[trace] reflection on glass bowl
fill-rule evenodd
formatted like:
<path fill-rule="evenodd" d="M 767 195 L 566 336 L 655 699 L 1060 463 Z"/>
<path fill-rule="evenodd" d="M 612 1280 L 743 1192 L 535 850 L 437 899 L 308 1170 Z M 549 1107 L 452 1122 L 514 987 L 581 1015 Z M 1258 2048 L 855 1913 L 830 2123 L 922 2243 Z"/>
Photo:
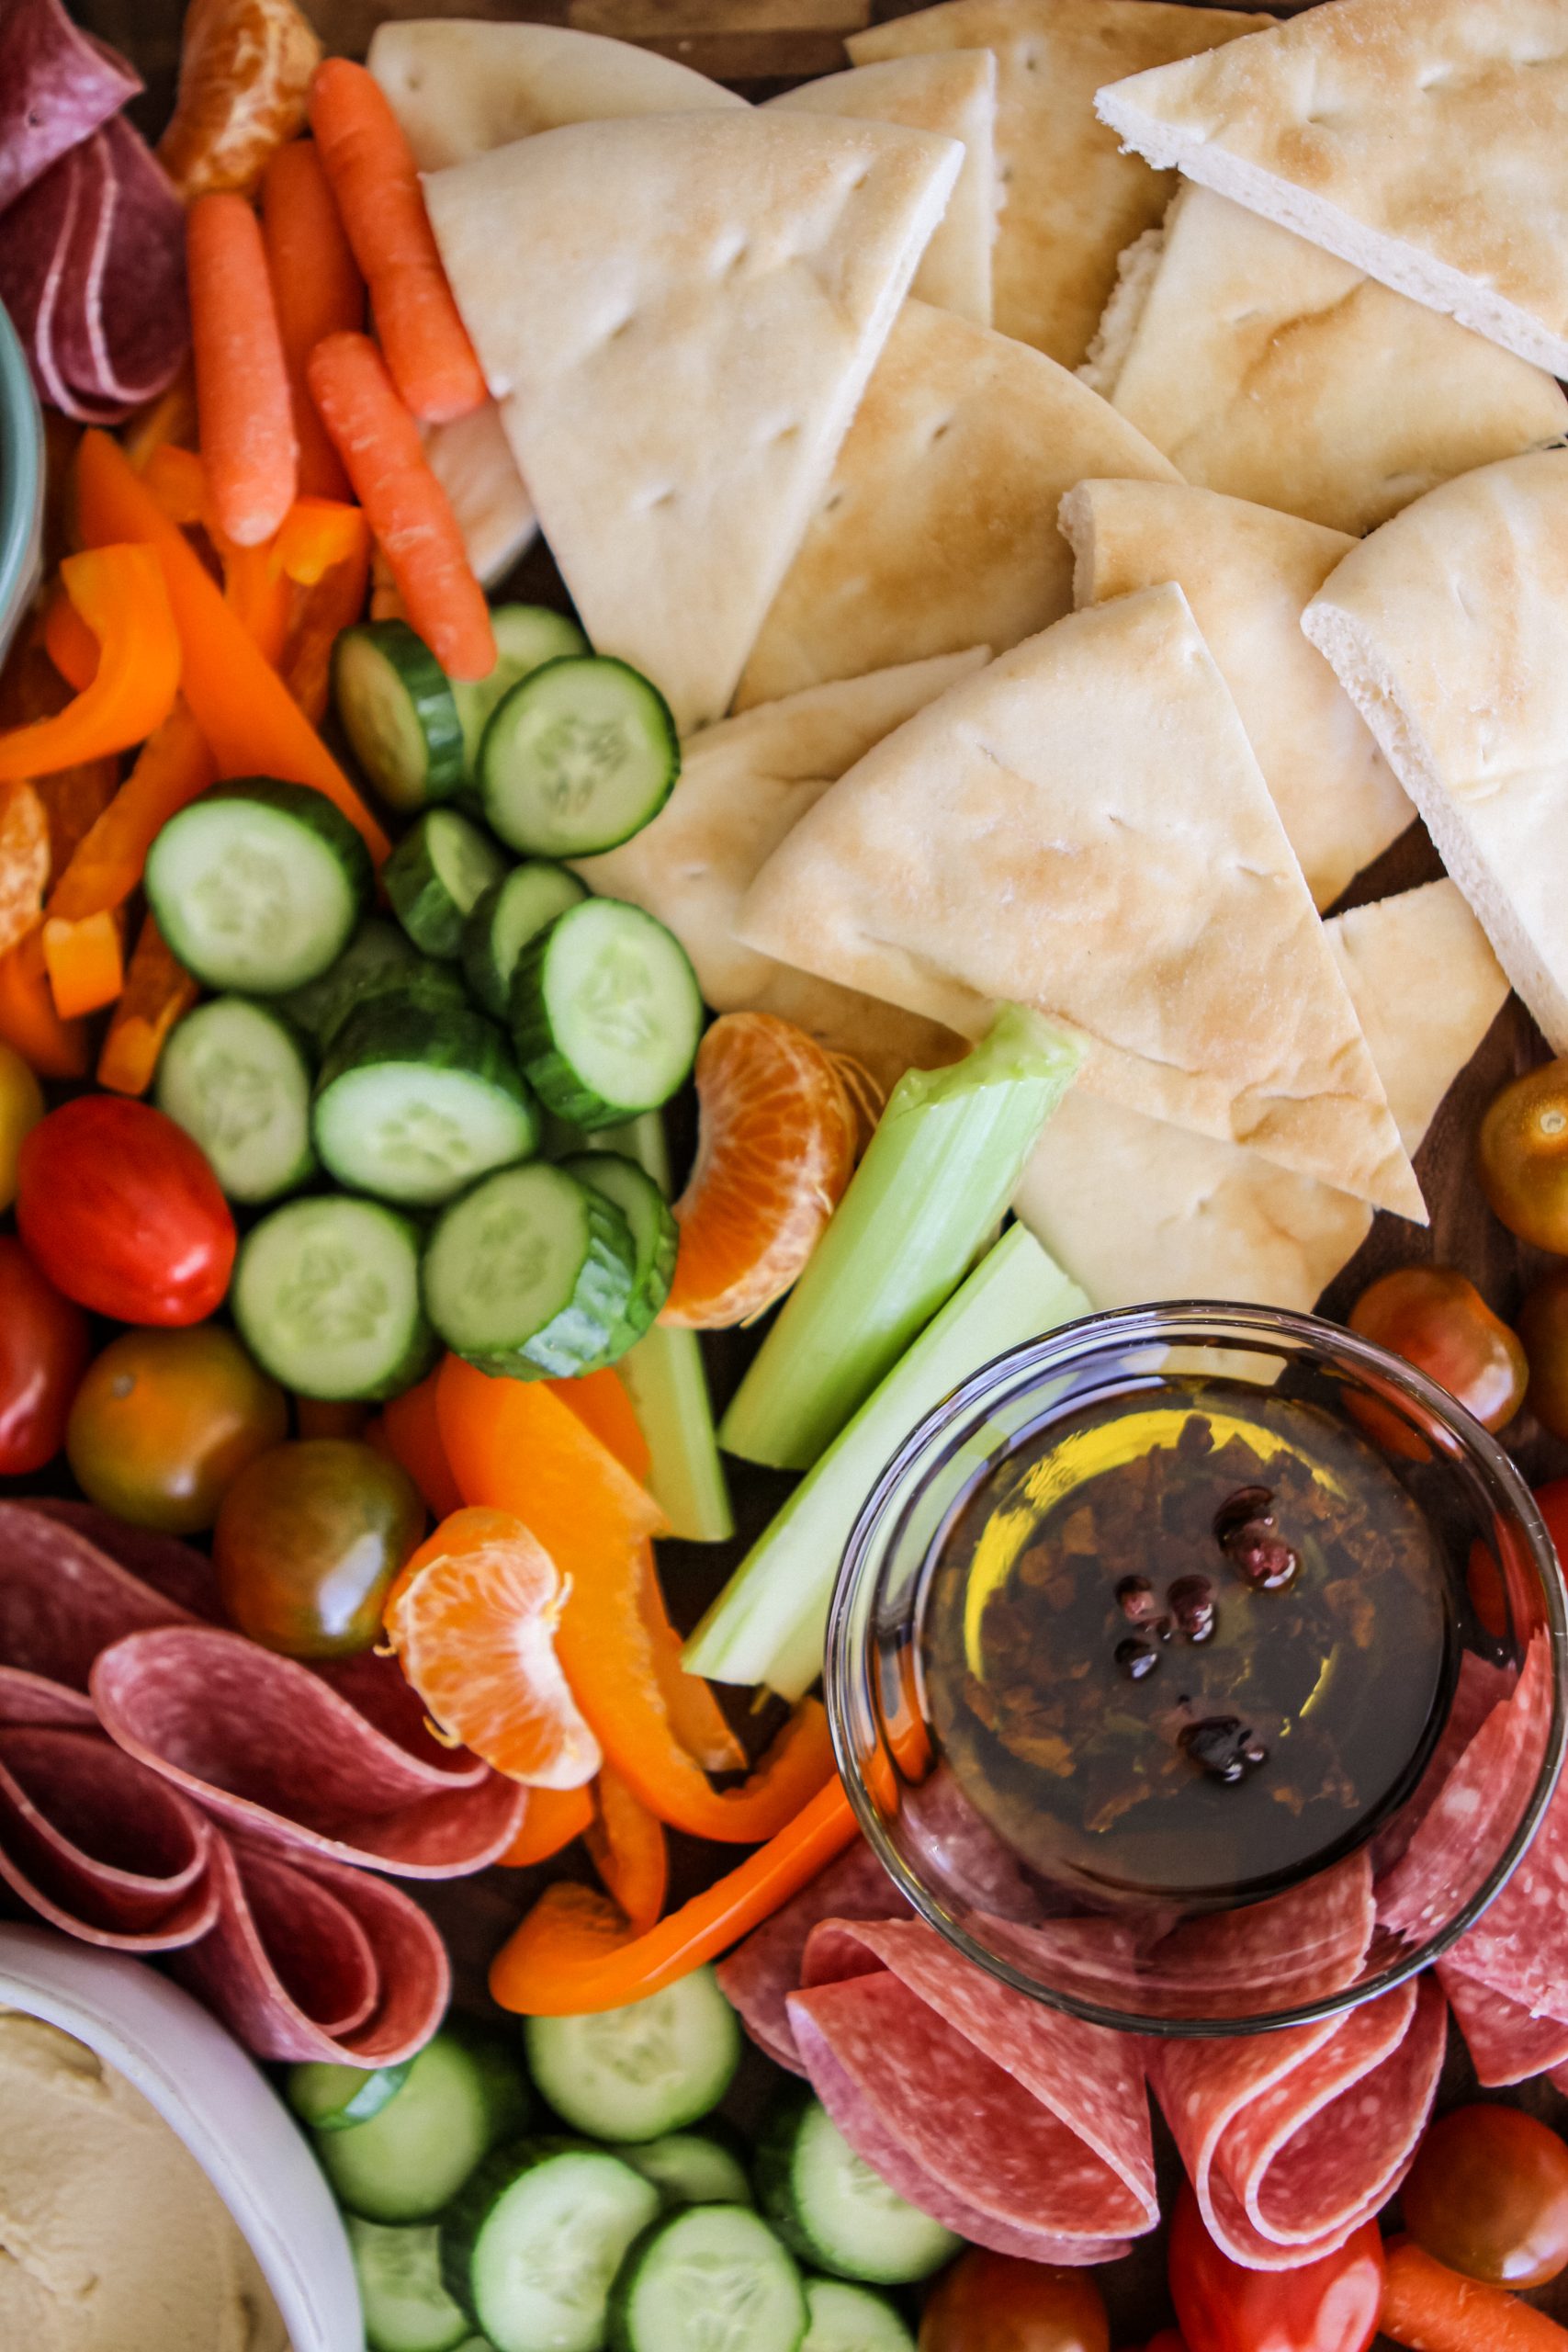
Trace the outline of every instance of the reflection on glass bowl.
<path fill-rule="evenodd" d="M 5 653 L 37 585 L 40 569 L 43 481 L 43 439 L 41 416 L 23 351 L 4 307 L 0 305 L 0 659 Z"/>

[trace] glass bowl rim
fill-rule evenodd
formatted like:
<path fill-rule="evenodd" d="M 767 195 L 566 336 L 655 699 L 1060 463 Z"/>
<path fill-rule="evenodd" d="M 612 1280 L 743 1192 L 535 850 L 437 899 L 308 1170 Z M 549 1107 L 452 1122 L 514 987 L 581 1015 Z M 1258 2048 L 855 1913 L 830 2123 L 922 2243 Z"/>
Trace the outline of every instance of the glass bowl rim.
<path fill-rule="evenodd" d="M 1193 1300 L 1098 1311 L 991 1359 L 944 1396 L 903 1441 L 860 1509 L 835 1581 L 826 1642 L 824 1691 L 837 1766 L 863 1835 L 916 1914 L 965 1957 L 1030 1999 L 1100 2028 L 1170 2040 L 1219 2038 L 1283 2030 L 1334 2018 L 1403 1984 L 1432 1965 L 1477 1922 L 1524 1860 L 1556 1787 L 1568 1748 L 1568 1598 L 1562 1567 L 1534 1498 L 1506 1448 L 1448 1392 L 1418 1368 L 1359 1334 L 1314 1315 L 1249 1304 Z M 848 1714 L 862 1649 L 852 1641 L 851 1614 L 873 1563 L 872 1552 L 902 1486 L 928 1449 L 945 1434 L 950 1448 L 962 1442 L 976 1413 L 1004 1383 L 1015 1385 L 1112 1347 L 1230 1346 L 1284 1339 L 1297 1353 L 1376 1375 L 1441 1421 L 1501 1496 L 1526 1541 L 1544 1604 L 1551 1662 L 1551 1714 L 1542 1764 L 1519 1822 L 1500 1858 L 1455 1918 L 1368 1981 L 1288 2008 L 1239 2018 L 1158 2018 L 1113 2007 L 1052 1988 L 990 1950 L 946 1914 L 891 1843 L 852 1748 Z"/>
<path fill-rule="evenodd" d="M 0 305 L 0 651 L 9 621 L 15 620 L 30 588 L 29 577 L 39 547 L 43 500 L 42 420 L 22 345 L 4 306 Z"/>

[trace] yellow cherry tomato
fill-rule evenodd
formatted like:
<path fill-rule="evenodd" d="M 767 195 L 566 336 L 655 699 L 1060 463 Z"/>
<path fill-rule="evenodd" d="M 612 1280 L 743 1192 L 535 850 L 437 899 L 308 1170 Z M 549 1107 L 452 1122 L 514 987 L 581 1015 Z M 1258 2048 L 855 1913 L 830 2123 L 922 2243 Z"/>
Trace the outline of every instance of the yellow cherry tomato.
<path fill-rule="evenodd" d="M 90 1367 L 75 1396 L 67 1430 L 67 1454 L 77 1481 L 90 1499 L 132 1523 L 183 1536 L 212 1527 L 226 1489 L 244 1468 L 286 1438 L 288 1415 L 284 1392 L 256 1367 L 231 1331 L 207 1323 L 183 1328 L 134 1329 L 111 1341 Z"/>
<path fill-rule="evenodd" d="M 1568 1255 L 1568 1057 L 1540 1066 L 1507 1084 L 1493 1102 L 1483 1122 L 1477 1142 L 1482 1187 L 1494 1212 L 1508 1229 L 1536 1249 Z"/>
<path fill-rule="evenodd" d="M 44 1116 L 45 1104 L 38 1079 L 24 1059 L 10 1046 L 0 1042 L 0 1212 L 9 1207 L 17 1196 L 18 1155 L 23 1139 Z"/>

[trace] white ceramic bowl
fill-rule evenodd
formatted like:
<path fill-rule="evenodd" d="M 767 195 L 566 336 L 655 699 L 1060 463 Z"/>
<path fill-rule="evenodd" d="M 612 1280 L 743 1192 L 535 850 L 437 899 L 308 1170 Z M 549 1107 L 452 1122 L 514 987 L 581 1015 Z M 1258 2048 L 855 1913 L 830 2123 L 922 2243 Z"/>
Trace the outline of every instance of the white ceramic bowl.
<path fill-rule="evenodd" d="M 358 2295 L 344 2231 L 326 2184 L 298 2127 L 256 2066 L 214 2019 L 185 1993 L 141 1962 L 77 1944 L 45 1928 L 0 1925 L 0 2005 L 37 2016 L 73 2035 L 121 2072 L 173 2128 L 206 2173 L 250 2244 L 282 2314 L 294 2352 L 362 2352 L 364 2338 Z"/>

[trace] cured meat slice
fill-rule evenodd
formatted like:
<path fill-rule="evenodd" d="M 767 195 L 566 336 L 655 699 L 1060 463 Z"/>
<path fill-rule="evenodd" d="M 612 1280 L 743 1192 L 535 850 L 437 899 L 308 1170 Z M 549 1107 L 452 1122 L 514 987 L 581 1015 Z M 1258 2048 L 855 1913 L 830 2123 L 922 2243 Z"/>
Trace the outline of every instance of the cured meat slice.
<path fill-rule="evenodd" d="M 69 1520 L 20 1505 L 0 1502 L 0 1664 L 85 1693 L 95 1658 L 108 1644 L 149 1629 L 189 1624 L 187 1611 L 111 1558 Z"/>
<path fill-rule="evenodd" d="M 96 1728 L 96 1715 L 89 1698 L 49 1679 L 11 1667 L 0 1666 L 0 1726 L 39 1726 Z"/>
<path fill-rule="evenodd" d="M 111 1948 L 145 1952 L 186 1946 L 208 1932 L 217 1917 L 217 1893 L 209 1871 L 216 1839 L 202 1815 L 96 1732 L 15 1728 L 0 1732 L 0 1878 L 33 1912 L 79 1939 Z"/>
<path fill-rule="evenodd" d="M 102 1653 L 92 1671 L 89 1687 L 101 1721 L 117 1743 L 243 1835 L 336 1860 L 416 1877 L 448 1877 L 475 1871 L 499 1857 L 515 1835 L 526 1798 L 524 1789 L 482 1767 L 455 1780 L 396 1743 L 310 1669 L 235 1634 L 204 1627 L 177 1627 L 130 1636 Z"/>
<path fill-rule="evenodd" d="M 1534 2017 L 1523 2007 L 1487 1988 L 1446 1961 L 1438 1963 L 1438 1973 L 1467 2046 L 1480 2084 L 1484 2087 L 1500 2087 L 1518 2083 L 1568 2064 L 1568 2025 L 1554 2018 Z"/>
<path fill-rule="evenodd" d="M 1364 1850 L 1296 1888 L 1254 1905 L 1185 1924 L 1159 1942 L 1143 1963 L 1138 1988 L 1151 2013 L 1200 2018 L 1234 2018 L 1249 2005 L 1280 2011 L 1322 1999 L 1354 1982 L 1371 1946 L 1376 1922 L 1371 1860 Z"/>
<path fill-rule="evenodd" d="M 121 57 L 75 27 L 60 0 L 8 0 L 0 14 L 0 209 L 10 206 L 69 151 L 83 141 L 143 87 L 140 78 Z"/>
<path fill-rule="evenodd" d="M 1408 2169 L 1434 2098 L 1446 2041 L 1446 2007 L 1436 1980 L 1428 1974 L 1336 2019 L 1269 2034 L 1203 2041 L 1163 2041 L 1150 2045 L 1149 2078 L 1180 2150 L 1210 2233 L 1234 2259 L 1250 2268 L 1289 2269 L 1334 2253 L 1393 2192 Z"/>
<path fill-rule="evenodd" d="M 79 397 L 95 403 L 118 403 L 124 411 L 155 397 L 173 380 L 189 344 L 185 254 L 185 208 L 148 148 L 130 125 L 116 116 L 82 148 L 85 187 L 65 265 L 65 286 L 52 328 L 55 369 Z"/>
<path fill-rule="evenodd" d="M 256 2054 L 277 2060 L 321 2059 L 373 2067 L 412 2056 L 439 2023 L 450 1996 L 450 1972 L 444 1945 L 433 1924 L 405 1894 L 368 1874 L 313 1859 L 308 1864 L 243 1840 L 214 1839 L 219 1917 L 212 1933 L 178 1957 L 174 1971 Z"/>
<path fill-rule="evenodd" d="M 779 2064 L 798 2075 L 805 2071 L 793 2034 L 787 2007 L 787 1996 L 801 1986 L 806 1950 L 813 1930 L 827 1919 L 852 1921 L 910 1917 L 910 1908 L 869 1846 L 861 1839 L 848 1849 L 744 1941 L 717 1967 L 718 1983 L 753 2039 Z"/>
<path fill-rule="evenodd" d="M 353 1657 L 320 1664 L 311 1669 L 320 1679 L 419 1767 L 423 1787 L 433 1790 L 477 1785 L 485 1779 L 488 1768 L 468 1749 L 446 1747 L 433 1736 L 423 1703 L 394 1660 L 367 1652 Z"/>
<path fill-rule="evenodd" d="M 67 1527 L 131 1576 L 192 1617 L 213 1623 L 223 1623 L 212 1564 L 206 1555 L 177 1537 L 129 1524 L 93 1504 L 74 1498 L 28 1498 L 26 1510 Z"/>

